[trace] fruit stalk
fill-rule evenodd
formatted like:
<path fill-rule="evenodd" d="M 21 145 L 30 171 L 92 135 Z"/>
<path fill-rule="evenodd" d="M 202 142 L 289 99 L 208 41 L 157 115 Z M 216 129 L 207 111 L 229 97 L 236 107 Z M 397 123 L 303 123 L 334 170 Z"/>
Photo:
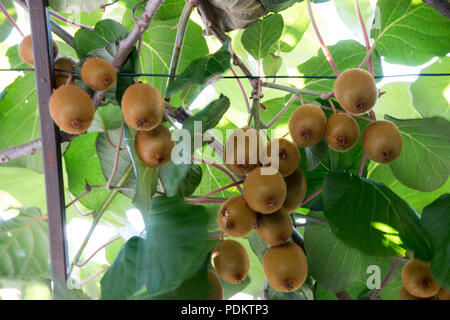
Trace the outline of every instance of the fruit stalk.
<path fill-rule="evenodd" d="M 289 100 L 287 103 L 279 113 L 274 117 L 270 123 L 265 126 L 266 129 L 270 128 L 287 110 L 291 105 L 295 99 L 296 98 L 294 94 Z"/>
<path fill-rule="evenodd" d="M 353 0 L 355 8 L 358 18 L 361 25 L 362 30 L 365 42 L 367 53 L 370 49 L 370 42 L 363 18 L 361 12 L 359 4 L 359 0 Z M 372 75 L 373 77 L 374 73 L 373 68 L 373 63 L 371 55 L 370 54 L 368 61 L 368 65 L 369 71 Z"/>
<path fill-rule="evenodd" d="M 243 183 L 243 180 L 239 180 L 241 181 L 238 181 L 220 188 L 212 191 L 192 201 L 190 201 L 191 204 L 195 204 L 199 203 L 214 194 L 221 192 L 225 190 Z"/>

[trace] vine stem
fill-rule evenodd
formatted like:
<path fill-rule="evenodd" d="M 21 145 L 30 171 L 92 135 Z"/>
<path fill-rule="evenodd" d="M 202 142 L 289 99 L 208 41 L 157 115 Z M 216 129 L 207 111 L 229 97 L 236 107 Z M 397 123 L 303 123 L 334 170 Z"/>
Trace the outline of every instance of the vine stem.
<path fill-rule="evenodd" d="M 359 0 L 354 0 L 353 3 L 354 1 L 355 10 L 356 10 L 363 34 L 367 52 L 369 51 L 371 46 L 367 31 L 361 12 L 359 2 Z M 369 71 L 372 75 L 373 76 L 374 74 L 372 56 L 371 58 L 371 54 L 368 61 L 368 65 Z"/>
<path fill-rule="evenodd" d="M 25 35 L 24 34 L 19 27 L 16 22 L 8 12 L 6 8 L 0 0 L 0 9 L 4 14 L 8 20 L 13 26 L 21 35 L 24 39 Z"/>
<path fill-rule="evenodd" d="M 84 266 L 97 255 L 100 251 L 114 242 L 122 238 L 120 237 L 122 236 L 117 236 L 115 237 L 106 243 L 101 246 L 97 249 L 82 263 L 77 263 L 76 266 L 81 268 L 82 267 Z"/>
<path fill-rule="evenodd" d="M 230 66 L 230 69 L 234 76 L 235 76 L 242 93 L 244 97 L 244 101 L 245 101 L 248 113 L 252 112 L 251 111 L 251 109 L 248 97 L 247 96 L 245 90 L 241 81 L 238 77 L 238 76 L 234 69 Z"/>
<path fill-rule="evenodd" d="M 268 82 L 262 82 L 262 87 L 264 87 L 271 88 L 288 92 L 297 95 L 302 95 L 302 94 L 320 97 L 321 99 L 326 100 L 330 97 L 328 92 L 327 93 L 316 91 L 305 89 L 300 89 L 293 87 L 274 83 Z"/>
<path fill-rule="evenodd" d="M 241 181 L 238 181 L 220 188 L 212 191 L 194 200 L 188 203 L 195 204 L 199 203 L 214 194 L 218 193 L 235 186 L 239 185 L 243 183 L 243 180 L 239 180 Z"/>
<path fill-rule="evenodd" d="M 207 165 L 209 165 L 218 169 L 225 173 L 233 182 L 237 183 L 238 181 L 233 175 L 233 174 L 224 167 L 220 165 L 213 162 L 207 160 L 194 157 L 193 158 L 194 161 L 203 163 Z M 238 185 L 236 186 L 241 193 L 243 193 L 243 191 L 240 185 Z"/>
<path fill-rule="evenodd" d="M 49 14 L 53 17 L 67 24 L 69 24 L 79 28 L 85 29 L 93 31 L 94 29 L 93 27 L 81 24 L 66 18 L 63 16 L 51 10 L 49 10 Z"/>
<path fill-rule="evenodd" d="M 169 69 L 169 75 L 171 75 L 167 80 L 165 99 L 168 102 L 170 102 L 170 97 L 167 96 L 167 89 L 174 80 L 173 75 L 176 75 L 184 40 L 187 27 L 193 7 L 187 0 L 186 3 L 181 14 L 180 19 L 178 25 L 176 37 Z"/>
<path fill-rule="evenodd" d="M 322 38 L 316 23 L 315 20 L 312 10 L 311 1 L 307 0 L 308 12 L 310 19 L 310 21 L 312 25 L 315 32 L 317 38 L 321 46 L 323 52 L 328 61 L 336 76 L 338 76 L 339 72 L 330 52 L 328 48 Z"/>
<path fill-rule="evenodd" d="M 94 231 L 104 213 L 108 207 L 112 202 L 119 191 L 116 189 L 112 189 L 109 194 L 98 211 L 96 213 L 90 229 L 83 242 L 75 255 L 74 259 L 69 268 L 68 277 L 71 273 L 74 267 L 78 262 L 82 254 Z M 130 163 L 120 178 L 119 183 L 118 181 L 117 187 L 122 187 L 129 177 L 133 171 L 133 167 L 132 163 Z"/>
<path fill-rule="evenodd" d="M 289 100 L 288 102 L 278 114 L 274 117 L 270 123 L 265 126 L 266 129 L 270 128 L 287 110 L 291 105 L 295 99 L 295 95 L 293 95 Z"/>
<path fill-rule="evenodd" d="M 400 262 L 401 262 L 400 259 L 397 259 L 389 272 L 383 281 L 379 289 L 377 289 L 377 290 L 371 298 L 371 300 L 375 300 L 378 296 L 381 291 L 387 283 L 397 268 Z"/>

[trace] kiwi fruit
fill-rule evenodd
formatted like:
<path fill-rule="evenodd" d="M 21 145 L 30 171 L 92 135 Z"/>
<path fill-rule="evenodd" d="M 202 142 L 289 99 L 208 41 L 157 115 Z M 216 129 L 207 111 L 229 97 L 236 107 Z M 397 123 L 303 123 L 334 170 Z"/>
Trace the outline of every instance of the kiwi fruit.
<path fill-rule="evenodd" d="M 81 71 L 81 77 L 84 83 L 94 90 L 101 91 L 108 90 L 116 83 L 117 79 L 117 74 L 116 70 L 111 63 L 104 59 L 94 57 L 86 60 L 83 65 Z"/>
<path fill-rule="evenodd" d="M 408 292 L 412 295 L 421 298 L 426 298 L 434 296 L 440 289 L 440 287 L 437 282 L 433 279 L 430 268 L 430 263 L 422 261 L 417 259 L 413 259 L 408 262 L 402 269 L 401 277 L 403 285 Z"/>
<path fill-rule="evenodd" d="M 284 209 L 289 213 L 295 211 L 302 204 L 306 194 L 307 190 L 307 180 L 305 175 L 301 169 L 297 168 L 292 174 L 284 178 L 287 187 L 287 191 L 286 198 L 283 204 Z"/>
<path fill-rule="evenodd" d="M 151 130 L 160 124 L 163 118 L 164 112 L 164 103 L 162 95 L 157 88 L 152 85 L 143 83 L 136 83 L 127 88 L 122 98 L 122 110 L 125 122 L 131 127 L 137 130 L 141 130 L 146 131 Z"/>
<path fill-rule="evenodd" d="M 157 126 L 157 127 L 150 131 L 138 131 L 135 138 L 135 146 L 136 152 L 140 160 L 147 166 L 151 168 L 158 168 L 163 166 L 169 162 L 171 158 L 171 153 L 174 146 L 171 134 L 168 128 L 162 124 Z"/>
<path fill-rule="evenodd" d="M 335 113 L 328 118 L 326 127 L 325 136 L 327 142 L 329 147 L 334 150 L 341 152 L 346 151 L 353 147 L 356 143 L 358 139 L 360 131 L 358 125 L 356 121 L 353 117 L 346 113 Z"/>
<path fill-rule="evenodd" d="M 244 127 L 235 130 L 229 137 L 227 140 L 224 156 L 226 165 L 228 169 L 238 176 L 242 176 L 247 174 L 254 169 L 259 166 L 260 160 L 260 150 L 262 147 L 262 138 L 256 129 L 249 127 Z"/>
<path fill-rule="evenodd" d="M 244 198 L 249 207 L 255 211 L 264 214 L 269 214 L 278 211 L 281 207 L 286 197 L 286 184 L 283 178 L 279 172 L 271 175 L 266 175 L 261 172 L 262 168 L 260 167 L 251 171 L 245 179 L 243 185 L 243 192 Z"/>
<path fill-rule="evenodd" d="M 222 284 L 218 274 L 210 270 L 208 270 L 207 274 L 209 285 L 210 283 L 210 289 L 207 300 L 223 300 L 224 298 L 224 292 Z"/>
<path fill-rule="evenodd" d="M 402 136 L 396 125 L 392 122 L 387 120 L 380 120 L 372 123 L 368 126 L 365 129 L 362 136 L 362 148 L 370 160 L 380 163 L 391 163 L 397 159 L 401 153 L 402 149 Z"/>
<path fill-rule="evenodd" d="M 34 65 L 34 60 L 32 43 L 32 39 L 31 35 L 26 35 L 23 39 L 19 45 L 19 54 L 21 58 L 26 64 L 30 65 Z M 53 54 L 53 58 L 56 58 L 59 52 L 59 48 L 57 44 L 54 40 L 52 40 Z"/>
<path fill-rule="evenodd" d="M 90 126 L 94 118 L 95 108 L 92 100 L 86 92 L 80 88 L 74 85 L 69 85 L 67 86 L 62 86 L 54 90 L 49 100 L 49 112 L 55 123 L 64 131 L 70 134 L 79 134 L 85 132 Z"/>
<path fill-rule="evenodd" d="M 279 168 L 278 169 L 279 173 L 284 177 L 292 174 L 297 167 L 300 160 L 300 153 L 296 145 L 286 139 L 280 138 L 282 139 L 278 139 L 272 140 L 266 145 L 267 151 L 267 155 L 270 160 L 271 156 L 272 142 L 273 144 L 275 140 L 278 141 Z"/>
<path fill-rule="evenodd" d="M 267 243 L 274 246 L 283 244 L 288 241 L 292 233 L 292 222 L 288 213 L 284 208 L 280 208 L 277 212 L 271 214 L 261 215 L 258 216 L 256 232 L 261 239 Z"/>
<path fill-rule="evenodd" d="M 439 300 L 450 300 L 450 290 L 446 290 L 443 288 L 442 288 L 438 291 L 437 296 Z"/>
<path fill-rule="evenodd" d="M 300 107 L 294 111 L 289 120 L 289 131 L 293 140 L 298 146 L 305 147 L 312 146 L 320 142 L 324 135 L 327 121 L 325 114 L 319 106 L 308 104 Z"/>
<path fill-rule="evenodd" d="M 225 201 L 221 206 L 218 213 L 217 220 L 220 227 L 224 232 L 233 237 L 242 237 L 248 234 L 254 227 L 256 223 L 257 215 L 253 210 L 249 208 L 242 196 L 235 196 Z"/>
<path fill-rule="evenodd" d="M 74 65 L 77 63 L 76 60 L 70 57 L 59 57 L 55 60 L 54 65 L 54 69 L 65 70 L 69 70 L 67 71 L 73 70 Z M 73 80 L 73 77 L 72 80 L 68 83 L 67 83 L 70 77 L 71 77 L 71 73 L 67 72 L 59 71 L 55 71 L 55 87 L 58 88 L 64 85 L 69 84 L 75 84 Z"/>
<path fill-rule="evenodd" d="M 416 297 L 410 294 L 405 288 L 406 287 L 402 287 L 399 292 L 398 300 L 421 300 L 421 298 Z"/>
<path fill-rule="evenodd" d="M 294 291 L 301 287 L 307 278 L 308 270 L 306 257 L 302 249 L 297 245 L 290 241 L 279 246 L 273 246 L 268 249 L 263 256 L 262 263 L 263 268 L 266 279 L 271 286 L 276 290 L 283 292 L 289 292 Z"/>
<path fill-rule="evenodd" d="M 214 269 L 223 280 L 232 283 L 241 283 L 247 276 L 249 269 L 249 259 L 246 250 L 240 243 L 234 240 L 226 239 L 228 240 L 223 240 L 218 243 L 213 250 L 211 256 L 211 263 Z"/>
<path fill-rule="evenodd" d="M 339 74 L 334 84 L 334 93 L 341 107 L 351 114 L 358 115 L 363 114 L 371 110 L 377 101 L 378 93 L 376 86 L 376 83 L 372 75 L 367 71 L 362 69 L 352 68 L 353 69 L 348 69 Z"/>

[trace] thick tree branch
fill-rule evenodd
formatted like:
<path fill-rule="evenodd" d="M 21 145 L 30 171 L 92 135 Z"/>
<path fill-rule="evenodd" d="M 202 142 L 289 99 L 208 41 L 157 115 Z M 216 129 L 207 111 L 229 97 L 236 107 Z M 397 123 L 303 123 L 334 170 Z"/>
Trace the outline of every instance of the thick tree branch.
<path fill-rule="evenodd" d="M 444 16 L 448 18 L 450 18 L 450 2 L 447 0 L 423 0 L 423 2 L 436 10 Z"/>

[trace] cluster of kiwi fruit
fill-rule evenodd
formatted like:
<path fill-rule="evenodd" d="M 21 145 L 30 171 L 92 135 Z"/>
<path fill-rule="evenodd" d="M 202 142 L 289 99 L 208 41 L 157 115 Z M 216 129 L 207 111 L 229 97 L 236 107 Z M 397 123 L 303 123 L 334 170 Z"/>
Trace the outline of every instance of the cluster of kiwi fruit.
<path fill-rule="evenodd" d="M 423 261 L 418 259 L 412 259 L 403 267 L 401 275 L 403 286 L 399 293 L 399 300 L 427 300 L 431 299 L 446 300 L 450 300 L 450 291 L 440 287 L 433 277 L 430 268 L 430 262 Z"/>
<path fill-rule="evenodd" d="M 340 152 L 344 152 L 352 148 L 356 143 L 360 134 L 360 129 L 353 116 L 361 115 L 370 111 L 377 101 L 378 93 L 373 75 L 362 69 L 347 69 L 338 76 L 334 84 L 334 94 L 340 105 L 346 112 L 335 113 L 327 119 L 325 114 L 320 107 L 312 104 L 306 104 L 296 110 L 291 116 L 289 122 L 289 131 L 294 142 L 301 147 L 310 147 L 320 142 L 324 136 L 331 149 Z M 402 136 L 396 125 L 392 121 L 380 120 L 373 122 L 365 128 L 362 137 L 362 148 L 370 160 L 380 163 L 390 163 L 396 160 L 402 152 Z"/>
<path fill-rule="evenodd" d="M 247 127 L 237 129 L 228 139 L 225 150 L 234 150 L 234 157 L 225 164 L 232 172 L 239 176 L 246 176 L 243 185 L 243 195 L 227 199 L 221 206 L 218 212 L 217 221 L 224 234 L 233 237 L 246 237 L 254 228 L 257 235 L 270 246 L 266 251 L 262 260 L 262 265 L 267 282 L 276 290 L 283 292 L 288 292 L 296 290 L 305 282 L 308 273 L 306 257 L 301 247 L 291 240 L 293 225 L 289 214 L 300 206 L 306 194 L 306 179 L 304 174 L 298 166 L 300 155 L 298 148 L 291 142 L 285 139 L 278 139 L 279 167 L 274 174 L 266 174 L 262 173 L 263 166 L 271 166 L 270 162 L 260 160 L 260 148 L 264 148 L 261 137 L 255 129 Z M 211 263 L 214 269 L 223 280 L 232 283 L 241 283 L 246 277 L 250 268 L 248 254 L 245 249 L 238 241 L 228 238 L 220 241 L 213 250 L 211 256 Z M 257 152 L 253 154 L 257 160 L 251 158 L 251 135 L 257 138 L 252 140 L 257 146 Z M 273 139 L 267 143 L 267 156 L 271 156 Z M 237 135 L 247 133 L 243 142 L 237 144 Z M 241 161 L 237 161 L 239 154 L 243 156 Z"/>
<path fill-rule="evenodd" d="M 125 122 L 131 127 L 138 130 L 135 141 L 136 152 L 141 161 L 147 166 L 153 168 L 161 167 L 170 161 L 173 144 L 171 133 L 168 128 L 161 123 L 164 115 L 164 102 L 161 94 L 153 85 L 142 83 L 136 83 L 127 88 L 122 98 L 122 112 Z M 95 106 L 90 96 L 82 89 L 75 85 L 71 73 L 59 70 L 71 71 L 77 63 L 72 57 L 57 57 L 59 51 L 57 43 L 52 39 L 53 48 L 55 75 L 55 88 L 49 100 L 49 112 L 55 123 L 64 131 L 70 134 L 80 134 L 88 130 L 94 118 Z M 84 61 L 81 70 L 81 80 L 90 88 L 97 91 L 107 91 L 114 86 L 117 80 L 117 72 L 113 65 L 105 59 L 93 57 Z M 19 54 L 23 61 L 30 65 L 34 65 L 31 35 L 24 38 L 19 46 Z"/>

